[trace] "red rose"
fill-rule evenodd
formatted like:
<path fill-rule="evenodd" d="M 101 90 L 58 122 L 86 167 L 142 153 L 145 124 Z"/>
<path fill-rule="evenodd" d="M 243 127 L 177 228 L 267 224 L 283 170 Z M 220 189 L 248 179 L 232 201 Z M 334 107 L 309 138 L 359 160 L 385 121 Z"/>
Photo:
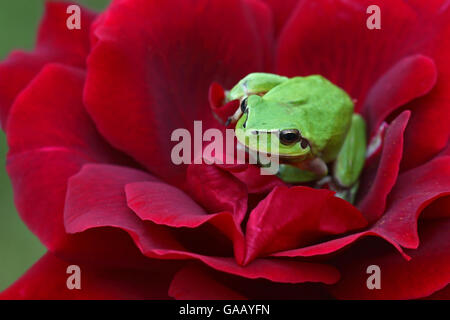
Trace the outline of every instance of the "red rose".
<path fill-rule="evenodd" d="M 1 298 L 175 298 L 179 299 L 266 298 L 289 299 L 312 298 L 449 298 L 450 273 L 450 156 L 449 140 L 450 98 L 450 8 L 448 1 L 376 1 L 381 10 L 381 29 L 366 29 L 367 9 L 372 1 L 323 0 L 319 1 L 232 0 L 216 1 L 185 1 L 116 0 L 100 16 L 83 10 L 80 31 L 66 28 L 67 4 L 49 3 L 39 31 L 36 49 L 32 53 L 14 52 L 0 67 L 0 115 L 10 148 L 7 163 L 20 216 L 48 249 L 48 253 L 11 287 L 2 293 Z M 381 152 L 364 169 L 356 206 L 333 196 L 333 192 L 301 186 L 289 187 L 275 177 L 259 176 L 259 169 L 252 165 L 239 166 L 202 165 L 176 166 L 171 161 L 171 132 L 178 128 L 193 129 L 193 120 L 202 120 L 203 128 L 222 127 L 214 118 L 208 102 L 208 90 L 214 82 L 228 89 L 246 75 L 259 70 L 290 76 L 321 74 L 347 91 L 356 101 L 356 110 L 365 117 L 372 137 L 383 122 L 388 123 Z M 79 265 L 82 271 L 82 290 L 67 290 L 68 265 Z M 366 282 L 371 264 L 381 269 L 381 289 L 368 289 Z"/>

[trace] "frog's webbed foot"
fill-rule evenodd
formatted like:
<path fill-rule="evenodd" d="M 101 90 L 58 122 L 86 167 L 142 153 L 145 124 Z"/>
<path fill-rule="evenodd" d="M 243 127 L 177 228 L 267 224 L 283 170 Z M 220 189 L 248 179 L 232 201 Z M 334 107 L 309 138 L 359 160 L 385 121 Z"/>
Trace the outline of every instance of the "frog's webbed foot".
<path fill-rule="evenodd" d="M 322 188 L 326 188 L 336 192 L 335 196 L 343 199 L 353 204 L 359 187 L 359 183 L 357 180 L 352 186 L 342 186 L 338 184 L 334 178 L 330 175 L 320 175 L 311 171 L 299 169 L 298 167 L 288 164 L 280 164 L 279 169 L 277 176 L 285 182 L 292 184 L 298 184 L 314 182 L 314 188 L 320 189 Z"/>
<path fill-rule="evenodd" d="M 359 181 L 358 181 L 352 185 L 353 186 L 347 187 L 339 186 L 334 179 L 330 176 L 326 176 L 326 177 L 320 180 L 316 183 L 315 187 L 319 189 L 324 188 L 326 185 L 326 188 L 336 192 L 335 196 L 345 200 L 353 204 L 354 203 L 359 186 Z"/>
<path fill-rule="evenodd" d="M 359 186 L 359 182 L 356 182 L 352 187 L 346 188 L 342 188 L 339 190 L 335 190 L 336 192 L 335 196 L 343 199 L 351 203 L 352 204 L 354 203 Z"/>

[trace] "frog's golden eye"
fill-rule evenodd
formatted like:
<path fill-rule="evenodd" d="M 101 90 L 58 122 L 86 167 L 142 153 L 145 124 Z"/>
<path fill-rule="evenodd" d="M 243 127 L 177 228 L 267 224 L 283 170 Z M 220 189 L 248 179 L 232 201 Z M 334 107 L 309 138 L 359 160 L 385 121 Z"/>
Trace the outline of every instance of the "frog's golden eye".
<path fill-rule="evenodd" d="M 245 98 L 241 101 L 240 108 L 243 114 L 244 113 L 245 113 L 247 109 L 247 105 L 248 99 L 247 97 Z"/>
<path fill-rule="evenodd" d="M 291 145 L 300 141 L 302 138 L 299 131 L 296 129 L 285 129 L 280 132 L 279 137 L 280 142 L 285 145 Z"/>

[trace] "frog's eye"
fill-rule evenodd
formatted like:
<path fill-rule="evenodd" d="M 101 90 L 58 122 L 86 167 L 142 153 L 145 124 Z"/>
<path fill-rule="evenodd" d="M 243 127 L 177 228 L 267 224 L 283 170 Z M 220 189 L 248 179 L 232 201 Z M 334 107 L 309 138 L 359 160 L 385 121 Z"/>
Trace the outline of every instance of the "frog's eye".
<path fill-rule="evenodd" d="M 287 130 L 282 130 L 279 135 L 279 139 L 282 144 L 287 145 L 291 145 L 300 141 L 302 138 L 299 131 L 296 129 L 285 129 Z"/>
<path fill-rule="evenodd" d="M 246 109 L 247 109 L 247 105 L 248 99 L 247 97 L 245 98 L 241 101 L 240 108 L 243 113 L 245 113 Z"/>

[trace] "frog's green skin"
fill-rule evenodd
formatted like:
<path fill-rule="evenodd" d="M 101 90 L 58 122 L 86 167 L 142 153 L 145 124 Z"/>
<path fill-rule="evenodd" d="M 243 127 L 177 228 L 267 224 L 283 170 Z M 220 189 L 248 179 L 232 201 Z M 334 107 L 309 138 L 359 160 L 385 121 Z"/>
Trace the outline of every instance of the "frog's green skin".
<path fill-rule="evenodd" d="M 331 168 L 332 184 L 336 186 L 337 195 L 352 201 L 355 194 L 360 173 L 364 164 L 366 147 L 365 123 L 362 117 L 354 113 L 354 105 L 347 93 L 320 75 L 289 78 L 267 73 L 251 73 L 243 79 L 227 93 L 227 101 L 238 99 L 242 105 L 229 120 L 236 123 L 236 135 L 240 143 L 245 145 L 248 149 L 279 156 L 282 164 L 278 174 L 281 179 L 290 183 L 299 183 L 323 180 L 328 174 L 328 168 Z M 277 150 L 271 150 L 270 139 L 278 139 Z"/>

